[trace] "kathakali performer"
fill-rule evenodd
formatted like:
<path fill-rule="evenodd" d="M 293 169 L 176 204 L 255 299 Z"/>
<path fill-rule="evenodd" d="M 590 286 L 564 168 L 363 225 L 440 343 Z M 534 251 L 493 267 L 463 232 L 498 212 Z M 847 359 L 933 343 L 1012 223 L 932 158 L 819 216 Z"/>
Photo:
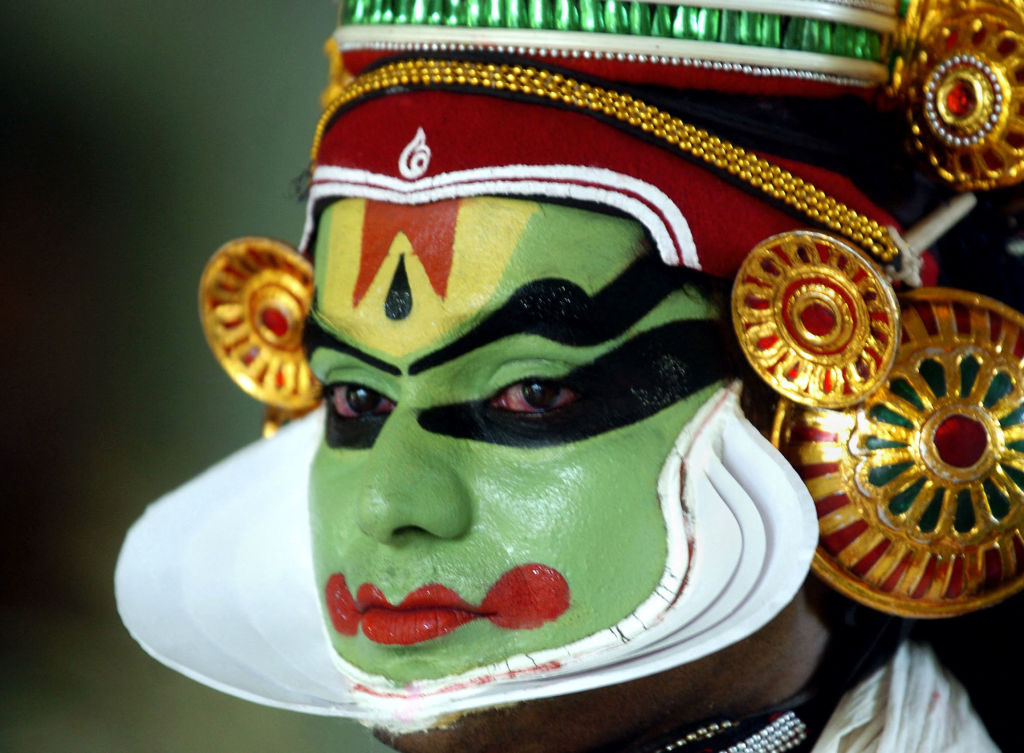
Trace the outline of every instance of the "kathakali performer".
<path fill-rule="evenodd" d="M 201 315 L 212 349 L 236 382 L 268 405 L 265 437 L 153 505 L 128 535 L 117 570 L 118 607 L 129 630 L 155 658 L 206 684 L 262 704 L 360 720 L 401 751 L 816 751 L 995 751 L 965 692 L 925 647 L 904 641 L 906 618 L 955 617 L 1002 601 L 1024 587 L 1024 316 L 1001 302 L 962 290 L 935 286 L 944 254 L 970 255 L 999 214 L 1024 170 L 1024 5 L 1018 0 L 713 0 L 687 3 L 605 0 L 348 0 L 329 46 L 332 75 L 312 147 L 306 228 L 298 248 L 253 236 L 228 243 L 213 257 L 201 281 Z"/>

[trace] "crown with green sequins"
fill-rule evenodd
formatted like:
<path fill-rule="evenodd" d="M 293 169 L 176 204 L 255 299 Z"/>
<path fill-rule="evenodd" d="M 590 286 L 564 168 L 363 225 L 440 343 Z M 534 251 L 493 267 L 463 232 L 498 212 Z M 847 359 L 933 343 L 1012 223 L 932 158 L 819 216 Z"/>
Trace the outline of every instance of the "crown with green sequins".
<path fill-rule="evenodd" d="M 578 56 L 601 59 L 694 63 L 746 73 L 802 72 L 807 78 L 825 78 L 846 84 L 874 85 L 886 81 L 889 44 L 904 9 L 898 0 L 727 0 L 681 4 L 665 2 L 606 0 L 348 0 L 343 7 L 336 40 L 342 52 L 355 47 L 400 50 L 497 48 L 532 55 Z"/>

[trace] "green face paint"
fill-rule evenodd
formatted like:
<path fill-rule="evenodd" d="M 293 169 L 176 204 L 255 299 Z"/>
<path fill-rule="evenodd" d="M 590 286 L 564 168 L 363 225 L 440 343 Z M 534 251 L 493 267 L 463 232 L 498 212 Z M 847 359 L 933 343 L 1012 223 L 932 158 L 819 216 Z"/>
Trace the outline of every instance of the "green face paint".
<path fill-rule="evenodd" d="M 330 414 L 326 434 L 311 470 L 310 502 L 315 570 L 332 644 L 343 659 L 367 672 L 401 682 L 452 675 L 514 656 L 558 648 L 614 626 L 653 594 L 667 561 L 665 526 L 656 493 L 657 477 L 679 431 L 720 382 L 714 365 L 717 333 L 710 304 L 672 284 L 672 272 L 646 254 L 645 236 L 639 223 L 579 209 L 514 200 L 479 198 L 408 207 L 345 199 L 328 208 L 321 219 L 315 260 L 317 296 L 309 325 L 311 366 L 325 386 Z"/>

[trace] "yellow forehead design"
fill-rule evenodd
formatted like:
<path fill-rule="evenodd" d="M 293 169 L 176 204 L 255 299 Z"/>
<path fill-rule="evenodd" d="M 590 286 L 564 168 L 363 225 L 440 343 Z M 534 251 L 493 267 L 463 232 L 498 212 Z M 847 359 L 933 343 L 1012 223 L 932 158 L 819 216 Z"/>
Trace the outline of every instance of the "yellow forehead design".
<path fill-rule="evenodd" d="M 377 350 L 398 357 L 418 351 L 442 338 L 445 334 L 480 311 L 492 299 L 504 271 L 530 217 L 540 209 L 536 203 L 487 197 L 460 199 L 456 216 L 450 266 L 445 285 L 432 282 L 421 258 L 406 233 L 398 229 L 371 281 L 359 279 L 361 267 L 367 275 L 363 247 L 364 221 L 369 203 L 362 198 L 339 201 L 330 208 L 329 238 L 326 258 L 317 258 L 318 310 L 332 327 Z M 393 319 L 386 314 L 385 304 L 402 263 L 411 296 L 411 307 L 403 318 Z M 432 205 L 412 208 L 429 214 Z"/>

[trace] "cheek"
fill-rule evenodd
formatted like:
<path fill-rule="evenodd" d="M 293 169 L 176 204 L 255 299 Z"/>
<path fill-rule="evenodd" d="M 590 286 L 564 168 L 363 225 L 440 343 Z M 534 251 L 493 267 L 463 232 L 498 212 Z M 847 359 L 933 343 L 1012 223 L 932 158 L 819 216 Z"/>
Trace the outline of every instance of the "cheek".
<path fill-rule="evenodd" d="M 659 433 L 637 427 L 618 436 L 608 435 L 580 443 L 526 451 L 494 447 L 486 464 L 501 468 L 501 472 L 475 475 L 474 492 L 479 501 L 477 533 L 500 545 L 509 560 L 519 562 L 537 561 L 555 568 L 568 579 L 575 607 L 600 612 L 599 603 L 611 603 L 622 617 L 656 587 L 667 556 L 665 526 L 657 496 L 657 479 L 667 453 Z M 478 457 L 468 464 L 480 470 L 485 463 Z"/>

